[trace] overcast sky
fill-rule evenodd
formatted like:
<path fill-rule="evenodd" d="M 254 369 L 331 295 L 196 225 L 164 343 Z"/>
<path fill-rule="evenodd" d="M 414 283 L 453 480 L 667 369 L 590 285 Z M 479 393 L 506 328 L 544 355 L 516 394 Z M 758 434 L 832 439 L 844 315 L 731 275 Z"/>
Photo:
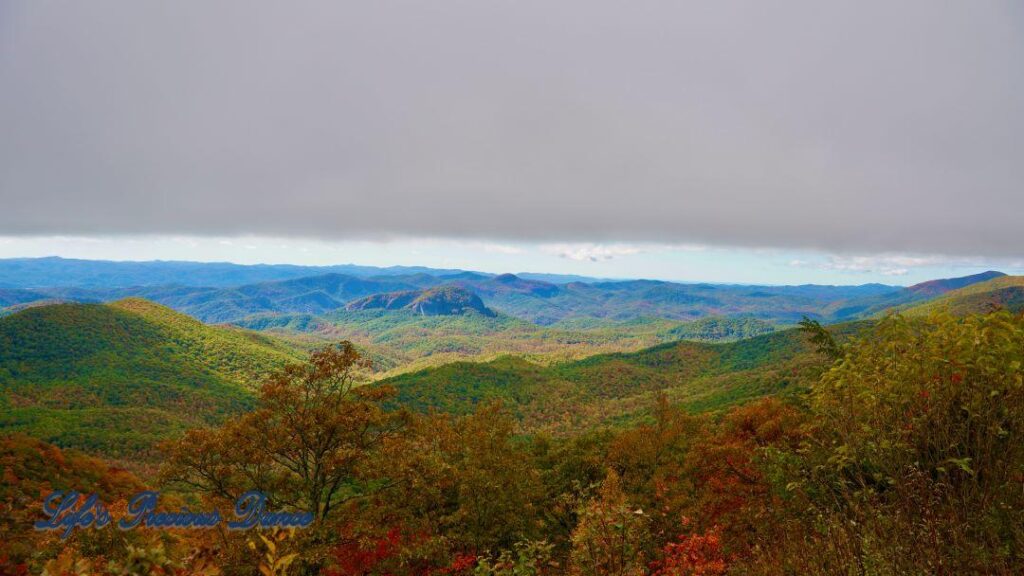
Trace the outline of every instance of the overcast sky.
<path fill-rule="evenodd" d="M 10 251 L 63 237 L 193 238 L 295 238 L 337 246 L 393 239 L 435 238 L 450 245 L 531 246 L 563 261 L 608 262 L 663 250 L 686 257 L 694 244 L 729 254 L 781 253 L 791 271 L 885 257 L 896 272 L 923 262 L 1015 262 L 1024 252 L 1024 3 L 1007 1 L 705 2 L 625 0 L 450 0 L 283 2 L 0 1 L 0 233 Z"/>

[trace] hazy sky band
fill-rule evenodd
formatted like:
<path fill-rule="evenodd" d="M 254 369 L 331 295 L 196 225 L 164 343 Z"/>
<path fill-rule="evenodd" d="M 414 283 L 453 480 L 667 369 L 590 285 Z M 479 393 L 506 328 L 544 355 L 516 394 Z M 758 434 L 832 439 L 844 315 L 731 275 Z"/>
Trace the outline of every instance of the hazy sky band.
<path fill-rule="evenodd" d="M 956 277 L 994 269 L 1011 274 L 1024 274 L 1024 259 L 930 256 L 910 256 L 903 254 L 839 255 L 810 251 L 775 249 L 741 249 L 706 246 L 639 243 L 536 243 L 414 238 L 388 241 L 320 240 L 258 236 L 234 237 L 144 236 L 120 236 L 98 237 L 0 237 L 0 258 L 59 256 L 83 259 L 226 261 L 244 264 L 277 263 L 312 265 L 354 264 L 384 266 L 400 265 L 466 269 L 493 273 L 530 272 L 579 275 L 602 278 L 645 278 L 691 282 L 710 282 L 772 284 L 861 284 L 873 282 L 906 285 L 937 278 Z"/>
<path fill-rule="evenodd" d="M 158 4 L 127 1 L 1 3 L 0 18 L 0 235 L 69 234 L 261 235 L 356 239 L 420 236 L 531 242 L 640 242 L 807 249 L 849 253 L 905 252 L 1017 258 L 1024 240 L 1024 97 L 1024 11 L 1017 2 L 789 2 L 569 1 L 181 2 Z"/>

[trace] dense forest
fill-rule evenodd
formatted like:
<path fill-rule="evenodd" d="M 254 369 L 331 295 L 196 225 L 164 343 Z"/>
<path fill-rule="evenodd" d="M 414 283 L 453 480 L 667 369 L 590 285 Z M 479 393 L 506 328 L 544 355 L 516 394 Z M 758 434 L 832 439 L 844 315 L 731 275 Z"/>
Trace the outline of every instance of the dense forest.
<path fill-rule="evenodd" d="M 897 292 L 873 288 L 836 298 L 836 289 L 805 286 L 773 291 L 771 298 L 821 299 L 836 308 L 829 316 L 858 318 L 825 325 L 806 317 L 795 326 L 775 323 L 744 313 L 687 320 L 642 316 L 626 319 L 580 315 L 544 325 L 488 308 L 486 302 L 568 302 L 563 295 L 540 280 L 456 273 L 460 283 L 475 283 L 485 297 L 423 276 L 412 291 L 378 293 L 323 313 L 260 313 L 233 324 L 211 325 L 156 303 L 133 297 L 104 304 L 42 301 L 19 304 L 0 320 L 0 468 L 0 573 L 61 575 L 196 574 L 450 575 L 1015 574 L 1024 569 L 1024 380 L 1024 331 L 1019 278 L 992 274 L 930 282 Z M 268 510 L 311 515 L 308 528 L 239 530 L 78 528 L 67 534 L 30 530 L 53 489 L 96 494 L 115 517 L 129 516 L 131 499 L 142 490 L 159 490 L 161 511 L 218 510 L 230 514 L 237 496 L 254 489 L 266 495 Z M 410 282 L 398 272 L 380 279 L 295 278 L 258 285 L 280 301 L 337 303 L 294 291 L 331 283 L 335 290 L 362 290 Z M 611 303 L 630 294 L 680 293 L 660 283 L 597 287 Z"/>
<path fill-rule="evenodd" d="M 142 479 L 110 464 L 19 435 L 2 442 L 5 572 L 60 574 L 659 574 L 1017 574 L 1024 565 L 1024 449 L 1018 440 L 1024 432 L 1024 318 L 1005 311 L 973 316 L 892 316 L 844 335 L 810 322 L 792 335 L 814 351 L 823 367 L 785 395 L 741 402 L 710 412 L 682 408 L 661 392 L 634 419 L 557 434 L 528 431 L 514 397 L 489 398 L 451 413 L 410 411 L 401 401 L 401 382 L 359 386 L 361 356 L 349 343 L 317 349 L 308 360 L 268 373 L 257 393 L 253 409 L 218 426 L 198 428 L 162 445 L 160 474 Z M 19 528 L 50 489 L 70 487 L 100 493 L 115 511 L 142 485 L 162 488 L 166 506 L 229 507 L 234 496 L 254 487 L 266 493 L 275 507 L 292 507 L 316 514 L 313 527 L 288 531 L 78 530 L 67 540 Z M 701 365 L 672 347 L 660 347 L 631 358 L 639 375 L 659 367 Z M 739 348 L 717 351 L 714 366 L 755 367 L 756 359 Z M 558 369 L 567 381 L 610 360 L 600 357 Z M 609 377 L 592 395 L 608 394 L 618 384 Z"/>

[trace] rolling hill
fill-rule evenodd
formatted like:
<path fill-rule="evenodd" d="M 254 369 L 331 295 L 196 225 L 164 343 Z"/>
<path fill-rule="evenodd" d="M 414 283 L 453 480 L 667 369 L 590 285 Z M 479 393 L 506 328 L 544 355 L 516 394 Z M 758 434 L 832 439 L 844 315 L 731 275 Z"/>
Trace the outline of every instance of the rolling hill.
<path fill-rule="evenodd" d="M 472 412 L 478 405 L 498 401 L 511 408 L 519 418 L 524 430 L 562 434 L 623 418 L 633 417 L 649 408 L 655 395 L 663 392 L 673 402 L 696 411 L 712 411 L 767 395 L 796 389 L 816 379 L 829 363 L 812 349 L 800 331 L 791 329 L 730 343 L 671 342 L 636 352 L 599 355 L 568 363 L 543 366 L 509 355 L 485 363 L 458 362 L 396 376 L 380 382 L 398 390 L 396 403 L 421 411 L 437 411 L 461 414 Z M 866 326 L 862 323 L 848 323 L 831 329 L 841 337 L 847 337 Z"/>
<path fill-rule="evenodd" d="M 145 454 L 157 440 L 189 427 L 218 420 L 251 406 L 251 387 L 266 373 L 303 357 L 298 347 L 276 339 L 235 328 L 210 327 L 180 313 L 140 299 L 129 299 L 108 304 L 59 304 L 29 308 L 0 319 L 0 386 L 5 391 L 0 403 L 0 429 L 19 430 L 55 444 L 118 456 Z"/>

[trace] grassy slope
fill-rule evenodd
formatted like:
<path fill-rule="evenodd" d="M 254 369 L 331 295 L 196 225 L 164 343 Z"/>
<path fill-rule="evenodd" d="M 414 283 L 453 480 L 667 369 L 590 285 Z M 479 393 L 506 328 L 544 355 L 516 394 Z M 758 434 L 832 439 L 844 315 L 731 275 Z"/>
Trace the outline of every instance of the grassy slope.
<path fill-rule="evenodd" d="M 231 328 L 210 327 L 181 314 L 143 300 L 131 299 L 108 304 L 63 304 L 32 308 L 0 319 L 0 386 L 5 391 L 0 401 L 0 429 L 21 430 L 53 443 L 119 456 L 137 455 L 149 449 L 158 439 L 196 425 L 216 420 L 251 406 L 250 386 L 269 371 L 302 357 L 297 348 L 262 335 Z"/>
<path fill-rule="evenodd" d="M 519 416 L 525 429 L 567 433 L 603 422 L 636 414 L 650 406 L 655 395 L 664 392 L 673 401 L 693 410 L 714 411 L 730 405 L 785 390 L 794 384 L 811 381 L 826 367 L 823 359 L 813 352 L 797 329 L 784 331 L 730 343 L 674 342 L 632 353 L 607 354 L 545 367 L 510 356 L 483 363 L 461 362 L 397 376 L 383 382 L 398 389 L 398 402 L 420 411 L 434 410 L 465 414 L 481 403 L 501 401 Z M 860 326 L 851 324 L 835 328 L 842 334 L 851 333 Z"/>

